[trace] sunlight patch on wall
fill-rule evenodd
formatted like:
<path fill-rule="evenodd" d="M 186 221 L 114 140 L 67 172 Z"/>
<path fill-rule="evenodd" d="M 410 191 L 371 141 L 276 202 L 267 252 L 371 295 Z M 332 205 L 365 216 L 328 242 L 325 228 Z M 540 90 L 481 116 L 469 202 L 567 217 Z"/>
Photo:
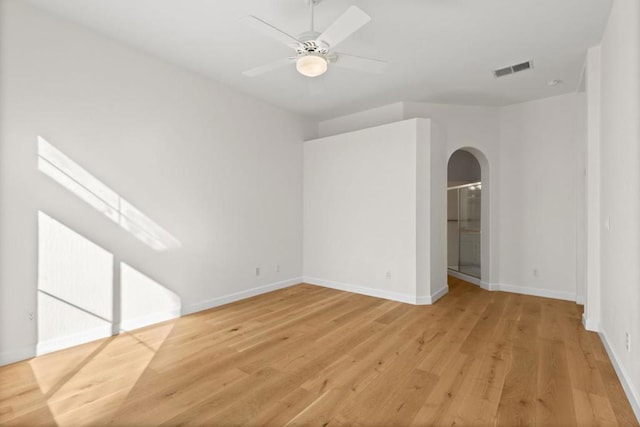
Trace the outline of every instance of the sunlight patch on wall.
<path fill-rule="evenodd" d="M 181 242 L 124 199 L 119 196 L 116 192 L 100 181 L 63 153 L 41 137 L 38 137 L 38 169 L 110 219 L 134 236 L 155 250 L 160 251 L 181 247 Z"/>
<path fill-rule="evenodd" d="M 121 330 L 128 330 L 179 317 L 181 313 L 181 300 L 179 296 L 150 278 L 125 263 L 120 263 L 121 279 Z"/>
<path fill-rule="evenodd" d="M 52 350 L 111 335 L 113 316 L 113 255 L 84 237 L 43 213 L 38 211 L 38 344 L 37 353 L 41 354 Z"/>

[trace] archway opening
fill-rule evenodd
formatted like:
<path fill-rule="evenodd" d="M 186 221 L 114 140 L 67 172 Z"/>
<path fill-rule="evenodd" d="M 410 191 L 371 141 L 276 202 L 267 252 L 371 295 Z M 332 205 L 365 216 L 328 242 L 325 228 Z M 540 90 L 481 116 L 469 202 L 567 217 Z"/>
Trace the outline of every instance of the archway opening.
<path fill-rule="evenodd" d="M 479 284 L 482 277 L 482 222 L 482 168 L 480 162 L 473 153 L 464 149 L 459 149 L 452 154 L 448 162 L 447 177 L 447 262 L 448 274 Z"/>

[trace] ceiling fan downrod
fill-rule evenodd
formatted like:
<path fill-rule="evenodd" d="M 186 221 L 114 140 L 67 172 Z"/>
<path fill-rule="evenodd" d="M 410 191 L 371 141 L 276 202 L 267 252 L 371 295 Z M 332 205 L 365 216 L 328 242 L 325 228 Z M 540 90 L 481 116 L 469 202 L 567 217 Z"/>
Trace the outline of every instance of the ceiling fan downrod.
<path fill-rule="evenodd" d="M 315 32 L 314 23 L 314 10 L 316 5 L 320 3 L 321 0 L 304 0 L 309 4 L 310 10 L 310 32 Z"/>

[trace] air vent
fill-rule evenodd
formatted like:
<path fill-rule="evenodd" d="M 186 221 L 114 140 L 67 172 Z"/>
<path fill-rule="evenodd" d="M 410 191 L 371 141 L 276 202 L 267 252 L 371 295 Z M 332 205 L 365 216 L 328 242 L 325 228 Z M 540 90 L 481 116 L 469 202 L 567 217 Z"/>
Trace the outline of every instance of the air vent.
<path fill-rule="evenodd" d="M 507 67 L 499 69 L 493 71 L 493 73 L 496 78 L 523 71 L 533 68 L 532 61 L 529 61 L 517 64 Z"/>

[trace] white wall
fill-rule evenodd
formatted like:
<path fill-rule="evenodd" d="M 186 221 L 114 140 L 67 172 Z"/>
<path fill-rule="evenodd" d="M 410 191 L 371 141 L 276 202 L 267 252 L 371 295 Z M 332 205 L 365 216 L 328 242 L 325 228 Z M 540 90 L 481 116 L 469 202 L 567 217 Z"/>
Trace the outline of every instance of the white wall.
<path fill-rule="evenodd" d="M 440 138 L 446 145 L 447 156 L 451 156 L 457 149 L 473 147 L 472 151 L 483 167 L 483 194 L 489 202 L 483 205 L 483 228 L 486 232 L 483 238 L 483 248 L 482 279 L 484 284 L 498 283 L 498 243 L 499 216 L 498 203 L 499 150 L 499 109 L 492 107 L 452 105 L 414 102 L 403 102 L 321 122 L 318 127 L 319 137 L 360 129 L 364 126 L 372 126 L 397 121 L 401 119 L 420 118 L 430 118 L 432 123 Z"/>
<path fill-rule="evenodd" d="M 348 132 L 400 121 L 405 120 L 404 109 L 405 103 L 400 102 L 391 104 L 356 113 L 338 117 L 330 120 L 322 121 L 318 123 L 318 136 L 321 137 L 336 135 Z"/>
<path fill-rule="evenodd" d="M 163 287 L 180 298 L 183 313 L 196 310 L 246 294 L 254 288 L 280 282 L 289 283 L 301 277 L 302 217 L 302 140 L 314 136 L 315 130 L 307 121 L 230 90 L 216 83 L 42 13 L 19 1 L 2 1 L 1 48 L 2 61 L 1 88 L 0 205 L 0 363 L 32 356 L 37 337 L 38 241 L 38 212 L 42 212 L 68 229 L 78 242 L 85 240 L 113 257 L 115 320 L 120 316 L 118 293 L 137 295 L 127 282 L 146 289 Z M 37 169 L 37 139 L 40 135 L 101 182 L 120 195 L 180 241 L 180 248 L 157 253 Z M 153 318 L 154 313 L 126 305 L 123 312 Z M 256 278 L 255 267 L 261 267 L 261 275 Z M 29 312 L 37 316 L 29 321 Z"/>
<path fill-rule="evenodd" d="M 421 167 L 418 162 L 419 170 L 425 171 L 421 182 L 428 180 L 429 186 L 428 207 L 427 205 L 428 214 L 418 215 L 418 225 L 425 224 L 429 226 L 430 234 L 421 246 L 429 250 L 429 283 L 418 282 L 418 296 L 429 296 L 425 302 L 431 303 L 448 291 L 447 276 L 447 250 L 446 245 L 447 237 L 447 168 L 449 155 L 445 133 L 445 129 L 439 124 L 431 120 L 417 119 L 418 123 L 423 125 L 419 128 L 419 136 L 418 141 L 423 143 L 427 148 L 429 159 L 428 167 Z M 418 200 L 425 196 L 424 192 L 418 191 Z M 419 255 L 418 260 L 422 260 Z"/>
<path fill-rule="evenodd" d="M 615 0 L 601 44 L 601 102 L 600 109 L 601 143 L 600 150 L 601 172 L 600 192 L 601 242 L 601 307 L 600 330 L 618 370 L 637 415 L 640 420 L 640 285 L 640 96 L 640 3 L 636 0 Z M 625 333 L 630 333 L 631 345 L 630 351 L 625 348 Z"/>
<path fill-rule="evenodd" d="M 482 165 L 483 190 L 482 283 L 485 287 L 582 301 L 584 297 L 585 256 L 576 247 L 585 237 L 584 216 L 584 152 L 586 148 L 586 100 L 584 94 L 578 93 L 502 108 L 449 105 L 411 102 L 401 104 L 403 118 L 426 117 L 440 129 L 449 156 L 458 149 L 464 148 L 473 153 Z M 398 103 L 385 107 L 322 122 L 319 126 L 319 135 L 359 129 L 363 125 L 380 124 L 393 122 L 399 114 Z M 533 276 L 533 269 L 538 270 L 538 277 Z M 532 239 L 520 241 L 526 235 Z"/>
<path fill-rule="evenodd" d="M 429 303 L 446 292 L 445 235 L 444 205 L 446 180 L 446 161 L 444 144 L 432 132 L 430 120 L 419 119 L 399 122 L 305 142 L 304 152 L 304 281 L 331 287 L 413 303 Z"/>
<path fill-rule="evenodd" d="M 572 94 L 515 105 L 501 109 L 500 186 L 500 216 L 501 220 L 500 247 L 500 285 L 515 286 L 556 293 L 558 298 L 575 299 L 577 288 L 577 255 L 578 217 L 584 216 L 584 209 L 578 209 L 578 198 L 584 187 L 584 179 L 577 179 L 582 175 L 583 165 L 578 169 L 578 159 L 584 159 L 583 155 L 586 137 L 586 115 L 584 94 Z"/>
<path fill-rule="evenodd" d="M 304 148 L 304 279 L 313 283 L 334 282 L 389 292 L 398 299 L 409 299 L 416 294 L 416 121 L 405 121 L 306 142 Z"/>
<path fill-rule="evenodd" d="M 462 147 L 473 147 L 482 152 L 489 158 L 497 157 L 499 145 L 499 109 L 493 107 L 454 105 L 412 102 L 404 103 L 404 115 L 405 119 L 417 117 L 428 117 L 441 126 L 449 155 Z"/>
<path fill-rule="evenodd" d="M 498 184 L 498 178 L 500 171 L 499 109 L 493 107 L 453 105 L 413 102 L 404 103 L 404 118 L 423 117 L 431 118 L 433 123 L 441 129 L 442 138 L 446 145 L 448 158 L 458 149 L 466 149 L 476 157 L 480 163 L 483 186 L 482 228 L 482 243 L 481 282 L 486 288 L 498 283 L 499 259 L 497 255 L 499 250 L 499 240 L 498 236 L 500 221 Z"/>
<path fill-rule="evenodd" d="M 586 180 L 586 284 L 586 298 L 583 316 L 583 322 L 587 330 L 598 331 L 601 315 L 601 273 L 600 269 L 601 259 L 601 249 L 600 236 L 602 226 L 600 216 L 600 207 L 601 163 L 600 158 L 601 132 L 601 50 L 599 45 L 589 49 L 587 57 L 586 78 L 587 112 Z"/>

